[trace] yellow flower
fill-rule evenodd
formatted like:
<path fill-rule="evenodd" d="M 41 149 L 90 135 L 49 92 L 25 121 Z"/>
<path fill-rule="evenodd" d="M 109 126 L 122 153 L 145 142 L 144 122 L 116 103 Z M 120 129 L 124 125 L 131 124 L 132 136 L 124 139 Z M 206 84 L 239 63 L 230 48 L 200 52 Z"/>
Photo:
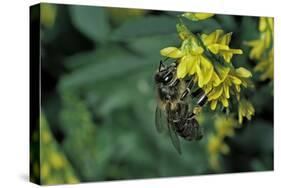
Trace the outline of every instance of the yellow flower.
<path fill-rule="evenodd" d="M 204 44 L 213 54 L 217 54 L 222 56 L 227 63 L 230 63 L 231 59 L 232 58 L 234 54 L 241 54 L 244 52 L 240 49 L 231 49 L 229 46 L 230 40 L 231 42 L 231 37 L 232 33 L 230 33 L 224 34 L 223 30 L 218 29 L 208 35 L 204 34 L 201 35 L 201 38 Z"/>
<path fill-rule="evenodd" d="M 215 15 L 211 13 L 191 13 L 187 12 L 187 13 L 182 14 L 182 16 L 190 20 L 195 21 L 204 20 L 209 18 Z"/>
<path fill-rule="evenodd" d="M 240 91 L 241 85 L 247 88 L 250 84 L 249 77 L 253 76 L 252 75 L 251 72 L 246 69 L 242 67 L 233 70 L 227 67 L 220 66 L 216 65 L 216 70 L 213 74 L 213 76 L 211 80 L 203 89 L 207 95 L 210 102 L 210 106 L 212 110 L 215 110 L 217 106 L 218 102 L 221 102 L 224 107 L 228 107 L 229 106 L 229 102 L 230 96 L 231 93 L 236 95 L 238 100 L 239 100 L 240 96 Z"/>
<path fill-rule="evenodd" d="M 208 152 L 210 156 L 209 159 L 209 163 L 211 167 L 215 170 L 219 170 L 219 155 L 221 154 L 225 154 L 223 155 L 229 154 L 230 150 L 229 146 L 224 142 L 225 137 L 234 136 L 234 129 L 237 127 L 238 123 L 232 116 L 220 115 L 218 116 L 217 116 L 214 122 L 215 128 L 215 133 L 210 135 L 208 140 L 207 149 Z"/>
<path fill-rule="evenodd" d="M 53 168 L 56 169 L 61 169 L 65 164 L 65 160 L 63 156 L 59 153 L 55 152 L 51 152 L 53 153 L 50 153 L 50 162 Z"/>
<path fill-rule="evenodd" d="M 223 138 L 221 137 L 219 137 L 215 135 L 211 135 L 209 138 L 208 143 L 208 152 L 211 154 L 215 154 L 219 153 L 228 154 L 230 150 L 228 145 L 223 142 Z"/>
<path fill-rule="evenodd" d="M 48 176 L 50 173 L 50 167 L 48 163 L 44 163 L 41 165 L 41 169 L 40 170 L 42 178 L 44 178 L 48 177 Z"/>
<path fill-rule="evenodd" d="M 262 73 L 260 77 L 261 80 L 272 79 L 273 79 L 274 75 L 274 58 L 273 37 L 273 33 L 274 29 L 273 28 L 273 18 L 269 18 L 261 17 L 259 23 L 260 38 L 252 41 L 247 42 L 246 44 L 252 47 L 250 54 L 250 58 L 253 59 L 258 60 L 259 63 L 258 63 L 254 69 L 255 71 L 260 72 Z"/>
<path fill-rule="evenodd" d="M 207 84 L 210 80 L 211 79 L 214 68 L 212 64 L 209 59 L 205 57 L 203 53 L 204 51 L 202 47 L 200 47 L 195 38 L 191 36 L 184 40 L 182 44 L 180 49 L 179 49 L 175 47 L 168 47 L 161 50 L 160 52 L 162 56 L 178 59 L 179 59 L 179 64 L 177 68 L 177 77 L 179 78 L 183 78 L 187 76 L 188 75 L 195 75 L 198 79 L 198 83 L 199 87 L 202 87 Z"/>
<path fill-rule="evenodd" d="M 250 52 L 250 58 L 253 59 L 260 59 L 265 50 L 269 47 L 270 43 L 268 39 L 268 37 L 264 32 L 259 39 L 250 41 L 246 43 L 248 46 L 252 47 L 252 50 Z"/>
<path fill-rule="evenodd" d="M 109 14 L 110 22 L 111 20 L 113 24 L 120 24 L 124 22 L 125 21 L 136 18 L 142 16 L 147 13 L 147 10 L 143 9 L 125 9 L 115 8 L 111 7 L 113 8 L 107 8 L 107 13 Z"/>
<path fill-rule="evenodd" d="M 210 135 L 208 140 L 207 149 L 209 156 L 209 163 L 211 167 L 215 170 L 218 170 L 220 166 L 219 165 L 219 156 L 221 153 L 224 154 L 228 154 L 230 150 L 229 146 L 227 144 L 223 142 L 223 138 L 212 134 L 213 135 Z"/>
<path fill-rule="evenodd" d="M 270 47 L 272 42 L 273 42 L 273 18 L 269 18 L 261 17 L 259 23 L 260 38 L 258 39 L 246 42 L 247 45 L 251 47 L 252 47 L 250 54 L 250 58 L 252 59 L 256 59 L 257 60 L 261 58 L 266 50 Z"/>
<path fill-rule="evenodd" d="M 249 120 L 251 120 L 251 119 L 255 112 L 255 110 L 252 104 L 252 103 L 245 99 L 241 99 L 241 101 L 239 103 L 238 110 L 239 122 L 241 125 L 243 121 L 243 117 L 245 117 Z"/>
<path fill-rule="evenodd" d="M 230 137 L 234 136 L 234 128 L 236 128 L 238 124 L 237 120 L 231 117 L 227 116 L 220 116 L 214 120 L 216 121 L 214 122 L 217 133 L 218 136 L 221 137 L 229 136 Z"/>
<path fill-rule="evenodd" d="M 56 7 L 55 5 L 46 3 L 44 3 L 40 5 L 41 10 L 40 13 L 41 14 L 40 17 L 42 25 L 43 25 L 48 28 L 54 27 L 53 26 L 55 22 L 57 12 Z"/>
<path fill-rule="evenodd" d="M 260 77 L 261 80 L 271 79 L 272 81 L 274 78 L 274 52 L 273 47 L 269 53 L 267 58 L 264 58 L 255 66 L 254 71 L 262 73 Z"/>

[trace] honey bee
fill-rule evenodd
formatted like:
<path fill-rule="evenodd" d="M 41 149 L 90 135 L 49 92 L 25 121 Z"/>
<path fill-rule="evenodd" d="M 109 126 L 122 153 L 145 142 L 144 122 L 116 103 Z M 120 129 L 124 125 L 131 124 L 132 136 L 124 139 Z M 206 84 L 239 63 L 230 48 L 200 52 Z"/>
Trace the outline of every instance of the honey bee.
<path fill-rule="evenodd" d="M 203 128 L 199 124 L 195 117 L 202 107 L 207 101 L 207 97 L 201 89 L 193 90 L 194 84 L 193 79 L 181 79 L 177 78 L 176 74 L 177 70 L 177 62 L 172 63 L 168 66 L 164 66 L 163 61 L 160 61 L 159 68 L 154 77 L 158 102 L 155 113 L 155 125 L 158 132 L 162 133 L 167 126 L 168 128 L 169 135 L 172 143 L 180 155 L 181 153 L 181 148 L 179 138 L 179 136 L 189 141 L 194 140 L 198 140 L 202 139 L 203 135 Z"/>

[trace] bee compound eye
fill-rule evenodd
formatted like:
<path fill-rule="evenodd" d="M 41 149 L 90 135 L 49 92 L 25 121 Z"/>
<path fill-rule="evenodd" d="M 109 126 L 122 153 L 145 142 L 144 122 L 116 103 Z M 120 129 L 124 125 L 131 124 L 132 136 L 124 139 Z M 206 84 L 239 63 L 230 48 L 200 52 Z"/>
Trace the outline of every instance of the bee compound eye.
<path fill-rule="evenodd" d="M 168 83 L 172 80 L 173 76 L 173 74 L 172 73 L 168 73 L 168 74 L 164 76 L 163 81 L 164 83 Z"/>

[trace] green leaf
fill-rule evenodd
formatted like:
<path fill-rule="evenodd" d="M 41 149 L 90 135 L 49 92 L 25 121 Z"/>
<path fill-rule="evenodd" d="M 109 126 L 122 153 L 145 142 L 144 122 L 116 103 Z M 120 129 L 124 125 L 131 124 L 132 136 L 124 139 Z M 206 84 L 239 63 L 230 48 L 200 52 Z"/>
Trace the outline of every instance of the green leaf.
<path fill-rule="evenodd" d="M 236 28 L 237 30 L 237 25 L 235 21 L 235 16 L 229 15 L 221 15 L 217 14 L 216 16 L 215 14 L 215 18 L 218 20 L 225 32 L 235 32 Z"/>
<path fill-rule="evenodd" d="M 176 33 L 176 28 L 175 26 L 178 20 L 169 16 L 148 16 L 144 17 L 141 17 L 127 21 L 115 30 L 113 32 L 111 36 L 112 39 L 118 41 L 126 41 L 140 37 L 146 37 L 155 35 L 159 35 Z"/>
<path fill-rule="evenodd" d="M 110 53 L 110 56 L 114 56 L 115 57 L 120 55 L 123 56 L 126 54 L 129 54 L 126 50 L 117 45 L 113 44 L 109 44 L 111 45 L 105 45 L 93 51 L 86 51 L 79 53 L 76 54 L 72 56 L 65 58 L 64 63 L 64 64 L 68 69 L 73 70 L 78 69 L 81 67 L 86 66 L 90 64 L 102 63 L 103 58 L 104 59 L 107 59 L 108 54 Z"/>
<path fill-rule="evenodd" d="M 175 34 L 163 35 L 156 36 L 144 37 L 137 38 L 129 42 L 128 46 L 133 50 L 143 55 L 158 56 L 159 56 L 160 59 L 160 50 L 168 46 L 177 46 L 181 43 L 180 42 L 176 33 Z"/>
<path fill-rule="evenodd" d="M 71 18 L 73 23 L 76 28 L 86 36 L 95 41 L 101 42 L 102 43 L 107 40 L 109 34 L 110 28 L 108 21 L 107 15 L 105 9 L 101 7 L 83 6 L 71 6 L 70 9 Z"/>
<path fill-rule="evenodd" d="M 141 69 L 149 66 L 153 66 L 153 62 L 159 62 L 154 59 L 150 59 L 134 56 L 136 55 L 131 55 L 120 53 L 121 54 L 109 55 L 95 60 L 97 61 L 88 65 L 89 66 L 84 66 L 65 76 L 60 80 L 59 86 L 61 90 L 68 89 L 72 89 L 76 90 L 93 88 L 93 87 L 97 82 L 105 80 L 115 79 L 121 76 L 132 74 L 137 72 Z"/>
<path fill-rule="evenodd" d="M 190 31 L 196 33 L 196 32 L 203 33 L 208 33 L 212 32 L 217 29 L 221 29 L 223 27 L 213 18 L 208 18 L 210 19 L 203 20 L 199 22 L 194 22 L 190 20 L 186 19 L 183 20 L 183 23 L 187 26 Z"/>

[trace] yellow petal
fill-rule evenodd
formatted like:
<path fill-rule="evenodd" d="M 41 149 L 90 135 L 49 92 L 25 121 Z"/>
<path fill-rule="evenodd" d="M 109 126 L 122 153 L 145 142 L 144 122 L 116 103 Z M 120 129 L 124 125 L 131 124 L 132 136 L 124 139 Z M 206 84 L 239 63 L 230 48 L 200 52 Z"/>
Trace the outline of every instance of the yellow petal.
<path fill-rule="evenodd" d="M 273 28 L 273 21 L 274 23 L 273 18 L 267 18 L 268 22 L 268 25 L 271 31 L 275 30 Z"/>
<path fill-rule="evenodd" d="M 201 65 L 201 69 L 204 77 L 203 81 L 203 85 L 207 84 L 210 81 L 213 74 L 213 68 L 214 70 L 212 63 L 206 58 L 202 56 L 201 56 L 200 60 L 202 61 L 200 61 Z"/>
<path fill-rule="evenodd" d="M 257 45 L 259 42 L 260 44 L 260 40 L 253 40 L 251 41 L 246 41 L 245 44 L 246 45 L 253 47 Z"/>
<path fill-rule="evenodd" d="M 166 48 L 165 48 L 161 50 L 160 49 L 160 54 L 163 56 L 173 58 L 181 58 L 184 54 L 182 51 L 175 47 L 168 47 Z"/>
<path fill-rule="evenodd" d="M 259 23 L 259 31 L 263 32 L 266 28 L 267 24 L 266 22 L 266 18 L 265 17 L 261 17 Z"/>
<path fill-rule="evenodd" d="M 240 49 L 229 49 L 228 51 L 232 53 L 233 54 L 243 54 L 243 51 Z"/>
<path fill-rule="evenodd" d="M 265 48 L 268 48 L 270 46 L 271 42 L 271 38 L 272 32 L 268 30 L 266 30 L 268 31 L 264 33 L 264 40 Z"/>
<path fill-rule="evenodd" d="M 212 45 L 208 45 L 208 49 L 214 54 L 218 54 L 220 49 L 220 45 L 218 44 L 210 44 Z"/>
<path fill-rule="evenodd" d="M 54 25 L 56 20 L 57 14 L 57 7 L 52 4 L 48 4 L 44 3 L 40 5 L 41 10 L 40 13 L 41 13 L 40 17 L 42 25 L 43 25 L 48 28 L 52 28 Z"/>
<path fill-rule="evenodd" d="M 203 87 L 205 93 L 209 93 L 212 89 L 212 85 L 210 84 L 208 84 Z"/>
<path fill-rule="evenodd" d="M 212 100 L 211 105 L 211 109 L 214 110 L 216 109 L 217 104 L 217 100 Z"/>
<path fill-rule="evenodd" d="M 235 85 L 235 88 L 238 93 L 239 93 L 241 89 L 240 86 L 241 85 Z"/>
<path fill-rule="evenodd" d="M 198 56 L 194 56 L 190 55 L 183 58 L 186 58 L 187 64 L 187 74 L 193 75 L 196 71 L 196 65 L 199 61 L 199 57 Z"/>
<path fill-rule="evenodd" d="M 203 37 L 201 37 L 205 45 L 208 45 L 206 46 L 217 43 L 220 37 L 223 33 L 223 30 L 219 29 L 216 30 L 208 35 L 204 34 L 201 36 Z"/>
<path fill-rule="evenodd" d="M 224 81 L 228 74 L 230 70 L 230 68 L 217 64 L 216 63 L 215 70 L 216 68 L 216 72 L 218 76 L 222 83 Z"/>
<path fill-rule="evenodd" d="M 215 15 L 211 13 L 191 13 L 187 12 L 187 13 L 182 14 L 182 16 L 193 21 L 195 21 L 204 20 L 209 18 Z"/>
<path fill-rule="evenodd" d="M 238 68 L 234 71 L 239 75 L 237 76 L 245 78 L 252 77 L 252 75 L 250 71 L 245 68 L 241 67 L 239 68 Z"/>
<path fill-rule="evenodd" d="M 177 77 L 180 78 L 184 78 L 187 74 L 188 73 L 187 70 L 187 62 L 185 57 L 183 57 L 180 62 L 178 66 L 177 67 Z"/>
<path fill-rule="evenodd" d="M 217 87 L 221 82 L 220 78 L 219 77 L 215 71 L 213 71 L 212 82 L 213 80 L 213 86 Z"/>
<path fill-rule="evenodd" d="M 208 99 L 209 101 L 217 99 L 221 96 L 223 91 L 223 87 L 221 86 L 219 86 L 215 88 L 210 92 L 209 96 L 208 94 Z"/>
<path fill-rule="evenodd" d="M 238 77 L 234 76 L 232 76 L 230 75 L 229 77 L 234 84 L 236 85 L 240 85 L 242 82 Z"/>
<path fill-rule="evenodd" d="M 203 86 L 204 76 L 202 72 L 199 64 L 197 62 L 196 67 L 196 71 L 198 78 L 198 86 L 202 88 Z"/>
<path fill-rule="evenodd" d="M 203 53 L 204 51 L 204 49 L 198 45 L 198 43 L 195 38 L 191 38 L 189 41 L 189 49 L 191 54 L 194 55 L 199 55 Z"/>
<path fill-rule="evenodd" d="M 229 99 L 230 97 L 229 90 L 229 86 L 227 84 L 223 84 L 224 88 L 223 86 L 224 90 L 224 93 L 226 98 Z"/>
<path fill-rule="evenodd" d="M 220 99 L 224 107 L 228 107 L 229 105 L 228 100 L 225 98 L 223 97 Z"/>
<path fill-rule="evenodd" d="M 220 44 L 227 45 L 229 45 L 231 39 L 232 33 L 231 32 L 226 34 L 221 38 L 220 43 Z"/>

